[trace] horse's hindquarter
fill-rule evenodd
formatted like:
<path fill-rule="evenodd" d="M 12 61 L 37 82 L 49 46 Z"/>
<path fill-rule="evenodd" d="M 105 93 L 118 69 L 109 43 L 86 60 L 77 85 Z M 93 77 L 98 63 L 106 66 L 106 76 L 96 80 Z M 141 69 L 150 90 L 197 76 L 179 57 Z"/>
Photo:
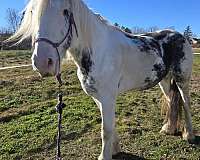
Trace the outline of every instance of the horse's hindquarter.
<path fill-rule="evenodd" d="M 123 62 L 124 66 L 123 69 L 123 73 L 121 79 L 120 91 L 124 91 L 132 89 L 145 89 L 153 87 L 155 85 L 165 77 L 167 73 L 171 70 L 175 75 L 180 77 L 184 79 L 189 79 L 191 74 L 192 64 L 192 50 L 190 45 L 184 37 L 179 33 L 175 31 L 167 30 L 163 30 L 163 31 L 148 33 L 140 36 L 128 35 L 128 37 L 133 43 L 132 47 L 126 47 L 130 49 L 124 51 L 123 58 L 124 56 Z"/>
<path fill-rule="evenodd" d="M 122 73 L 121 75 L 119 88 L 120 92 L 121 92 L 133 89 L 140 90 L 147 89 L 152 87 L 158 83 L 159 83 L 162 78 L 166 75 L 166 68 L 162 59 L 161 54 L 161 50 L 159 46 L 154 45 L 150 45 L 145 48 L 144 43 L 142 47 L 141 45 L 143 44 L 136 44 L 138 45 L 133 44 L 133 46 L 128 48 L 123 54 L 123 66 Z"/>

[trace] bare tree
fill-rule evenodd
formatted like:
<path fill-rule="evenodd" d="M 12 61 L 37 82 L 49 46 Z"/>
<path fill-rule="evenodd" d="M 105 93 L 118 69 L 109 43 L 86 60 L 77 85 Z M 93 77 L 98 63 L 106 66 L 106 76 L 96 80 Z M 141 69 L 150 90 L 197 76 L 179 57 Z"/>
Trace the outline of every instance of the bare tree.
<path fill-rule="evenodd" d="M 148 28 L 147 27 L 146 32 L 154 32 L 159 30 L 159 27 L 155 26 L 153 26 Z"/>
<path fill-rule="evenodd" d="M 8 8 L 7 11 L 7 16 L 6 17 L 9 27 L 12 31 L 13 32 L 15 32 L 17 29 L 20 23 L 20 18 L 21 20 L 19 13 L 18 15 L 18 11 L 14 9 L 10 8 Z"/>
<path fill-rule="evenodd" d="M 11 37 L 11 33 L 12 33 L 8 28 L 2 27 L 0 29 L 0 50 L 3 50 L 4 49 L 4 45 L 3 41 L 6 40 L 10 35 Z"/>
<path fill-rule="evenodd" d="M 10 35 L 11 33 L 11 31 L 7 28 L 5 27 L 1 27 L 0 30 L 0 37 L 3 35 Z"/>
<path fill-rule="evenodd" d="M 160 29 L 158 28 L 160 27 L 154 26 L 147 28 L 137 27 L 133 27 L 132 29 L 132 33 L 137 34 L 144 34 L 148 32 L 154 32 Z"/>
<path fill-rule="evenodd" d="M 141 34 L 146 33 L 146 30 L 143 28 L 135 26 L 135 27 L 132 28 L 132 33 L 135 34 Z"/>
<path fill-rule="evenodd" d="M 175 26 L 171 26 L 164 28 L 167 29 L 174 30 L 175 32 Z"/>

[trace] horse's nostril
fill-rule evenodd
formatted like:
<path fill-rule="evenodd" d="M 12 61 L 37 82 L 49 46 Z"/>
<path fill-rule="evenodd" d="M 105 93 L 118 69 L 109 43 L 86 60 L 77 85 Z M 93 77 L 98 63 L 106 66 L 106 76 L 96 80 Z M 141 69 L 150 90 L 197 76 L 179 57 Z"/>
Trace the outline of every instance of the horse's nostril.
<path fill-rule="evenodd" d="M 50 58 L 48 58 L 48 66 L 49 66 L 53 64 L 53 60 Z"/>

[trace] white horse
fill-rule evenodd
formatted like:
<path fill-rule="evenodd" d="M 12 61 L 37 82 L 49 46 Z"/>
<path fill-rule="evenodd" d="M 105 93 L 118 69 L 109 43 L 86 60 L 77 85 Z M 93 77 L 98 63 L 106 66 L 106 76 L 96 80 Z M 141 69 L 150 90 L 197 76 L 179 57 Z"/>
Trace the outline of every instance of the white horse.
<path fill-rule="evenodd" d="M 174 134 L 178 128 L 178 112 L 182 103 L 185 115 L 185 128 L 183 134 L 183 138 L 187 140 L 193 140 L 194 138 L 191 119 L 189 95 L 189 85 L 192 69 L 193 58 L 191 46 L 185 38 L 178 32 L 167 30 L 139 35 L 131 35 L 107 23 L 107 21 L 100 16 L 94 13 L 86 6 L 82 0 L 30 0 L 26 8 L 23 20 L 20 27 L 14 36 L 10 40 L 19 40 L 19 42 L 32 35 L 34 50 L 32 57 L 32 63 L 34 70 L 37 70 L 42 76 L 53 75 L 60 81 L 60 62 L 68 49 L 78 69 L 77 74 L 82 86 L 83 90 L 94 99 L 101 112 L 102 122 L 102 151 L 99 160 L 111 160 L 113 155 L 120 151 L 119 140 L 115 128 L 115 103 L 117 95 L 128 90 L 142 90 L 147 89 L 159 84 L 168 102 L 168 109 L 165 123 L 160 132 L 168 134 Z"/>

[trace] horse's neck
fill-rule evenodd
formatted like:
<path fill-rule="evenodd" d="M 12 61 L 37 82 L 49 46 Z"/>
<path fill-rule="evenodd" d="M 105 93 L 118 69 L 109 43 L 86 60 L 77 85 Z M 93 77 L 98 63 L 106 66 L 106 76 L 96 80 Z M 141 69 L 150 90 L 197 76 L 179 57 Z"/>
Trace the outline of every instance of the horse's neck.
<path fill-rule="evenodd" d="M 98 18 L 92 11 L 88 9 L 86 5 L 81 2 L 77 8 L 78 11 L 75 10 L 76 13 L 74 15 L 75 22 L 77 26 L 78 32 L 78 37 L 75 38 L 74 43 L 71 48 L 70 51 L 76 62 L 78 63 L 82 60 L 79 60 L 82 58 L 83 50 L 93 50 L 94 48 L 95 43 L 99 41 L 98 39 L 103 39 L 106 31 L 108 30 L 106 28 L 107 26 L 101 22 Z"/>

